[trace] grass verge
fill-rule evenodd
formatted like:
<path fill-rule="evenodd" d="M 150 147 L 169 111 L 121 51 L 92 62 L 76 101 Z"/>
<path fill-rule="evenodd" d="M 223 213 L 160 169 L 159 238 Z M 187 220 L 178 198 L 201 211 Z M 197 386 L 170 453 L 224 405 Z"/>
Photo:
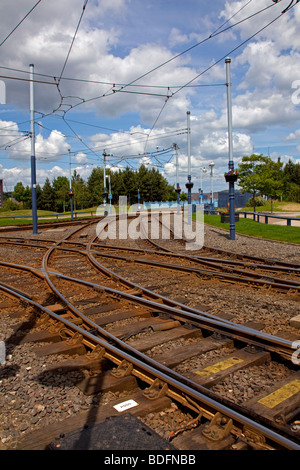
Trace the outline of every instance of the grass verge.
<path fill-rule="evenodd" d="M 299 227 L 287 226 L 272 225 L 261 223 L 248 219 L 241 218 L 235 225 L 235 232 L 238 233 L 251 236 L 269 239 L 291 243 L 300 243 L 300 231 Z M 229 231 L 229 223 L 221 223 L 220 219 L 220 215 L 204 215 L 204 222 L 211 225 L 225 229 Z"/>

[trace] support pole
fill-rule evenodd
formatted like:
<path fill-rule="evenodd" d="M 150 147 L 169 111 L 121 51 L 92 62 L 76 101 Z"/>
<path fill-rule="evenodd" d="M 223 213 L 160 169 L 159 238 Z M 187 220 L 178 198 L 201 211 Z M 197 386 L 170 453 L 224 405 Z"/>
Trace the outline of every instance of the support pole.
<path fill-rule="evenodd" d="M 233 153 L 232 125 L 232 113 L 231 92 L 231 88 L 230 65 L 231 61 L 230 57 L 225 59 L 226 67 L 226 75 L 227 97 L 228 121 L 228 136 L 229 156 L 229 160 L 228 167 L 229 171 L 234 170 Z M 230 240 L 235 240 L 235 202 L 234 185 L 234 181 L 229 181 L 229 201 L 230 223 Z"/>
<path fill-rule="evenodd" d="M 104 159 L 104 166 L 103 170 L 104 174 L 104 216 L 106 216 L 108 215 L 107 206 L 107 197 L 106 180 L 106 159 L 107 155 L 105 151 L 104 151 L 103 155 Z"/>
<path fill-rule="evenodd" d="M 191 201 L 191 192 L 193 185 L 191 181 L 191 153 L 190 132 L 190 111 L 187 111 L 187 133 L 188 139 L 187 137 L 188 157 L 188 184 L 187 182 L 186 187 L 188 190 L 188 223 L 190 226 L 191 222 L 191 214 L 192 210 Z"/>
<path fill-rule="evenodd" d="M 70 193 L 69 191 L 70 198 L 70 202 L 71 218 L 73 221 L 73 199 L 72 182 L 71 165 L 70 149 L 68 150 L 69 154 L 69 185 Z"/>
<path fill-rule="evenodd" d="M 213 161 L 209 164 L 210 170 L 211 168 L 210 179 L 210 188 L 211 198 L 211 202 L 210 207 L 211 205 L 211 210 L 214 210 L 214 201 L 213 184 L 213 169 L 215 165 Z"/>
<path fill-rule="evenodd" d="M 33 234 L 38 234 L 37 223 L 37 207 L 36 186 L 36 168 L 35 145 L 35 128 L 34 115 L 35 117 L 34 108 L 34 91 L 33 87 L 34 71 L 34 65 L 30 63 L 30 109 L 31 131 L 31 179 L 32 201 L 32 214 L 33 230 Z"/>
<path fill-rule="evenodd" d="M 177 214 L 180 214 L 180 194 L 181 190 L 179 186 L 178 175 L 178 169 L 179 171 L 178 164 L 178 148 L 177 144 L 173 144 L 174 150 L 175 148 L 176 162 L 176 186 L 175 190 L 177 194 Z"/>

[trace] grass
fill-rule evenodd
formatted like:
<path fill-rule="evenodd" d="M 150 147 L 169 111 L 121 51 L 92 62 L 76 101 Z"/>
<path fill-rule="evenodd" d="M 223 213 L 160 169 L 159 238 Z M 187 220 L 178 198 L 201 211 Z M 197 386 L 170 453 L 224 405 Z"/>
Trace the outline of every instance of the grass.
<path fill-rule="evenodd" d="M 10 211 L 6 211 L 0 210 L 0 217 L 15 217 L 26 216 L 30 216 L 32 215 L 32 211 L 31 210 L 21 209 L 20 210 Z M 39 210 L 37 211 L 38 215 L 51 215 L 55 214 L 55 212 L 45 211 Z"/>
<path fill-rule="evenodd" d="M 287 226 L 282 226 L 270 224 L 259 223 L 250 219 L 245 219 L 244 217 L 240 217 L 240 221 L 235 223 L 235 232 L 246 235 L 268 239 L 270 239 L 292 243 L 300 244 L 300 231 L 299 227 Z M 32 218 L 1 219 L 1 217 L 26 216 L 31 216 L 32 214 L 31 210 L 27 210 L 9 211 L 3 212 L 0 210 L 0 226 L 15 225 L 32 224 Z M 229 231 L 229 223 L 221 223 L 220 219 L 220 215 L 204 215 L 204 223 L 225 229 Z M 39 219 L 38 223 L 48 222 L 52 222 L 57 219 L 53 217 L 57 214 L 53 212 L 42 211 L 38 210 L 38 215 L 49 215 L 49 218 L 44 218 Z M 278 203 L 282 209 L 281 210 L 287 212 L 287 203 Z M 95 211 L 97 208 L 91 208 L 81 211 L 79 210 L 75 212 L 86 212 Z M 69 216 L 65 218 L 58 218 L 57 220 L 66 221 L 72 218 Z M 295 206 L 293 202 L 293 210 L 295 210 Z"/>
<path fill-rule="evenodd" d="M 292 243 L 300 243 L 300 228 L 291 226 L 283 226 L 260 223 L 252 220 L 241 217 L 239 221 L 235 223 L 235 232 L 238 233 L 251 236 L 256 237 L 281 241 Z M 230 230 L 229 223 L 221 223 L 220 215 L 204 215 L 204 222 L 211 225 L 225 229 Z"/>
<path fill-rule="evenodd" d="M 300 203 L 292 202 L 280 201 L 276 200 L 274 201 L 273 202 L 273 212 L 300 212 Z M 256 208 L 256 212 L 264 213 L 265 212 L 271 212 L 271 202 L 267 200 L 263 206 L 257 206 Z M 248 206 L 250 207 L 245 207 L 240 210 L 252 212 L 253 210 L 253 206 Z"/>
<path fill-rule="evenodd" d="M 10 211 L 2 211 L 0 210 L 0 226 L 21 225 L 32 224 L 32 210 L 26 210 L 20 209 L 22 210 Z M 38 210 L 37 213 L 38 216 L 50 216 L 48 217 L 43 217 L 38 219 L 38 223 L 50 222 L 57 221 L 64 221 L 71 220 L 71 215 L 65 216 L 64 217 L 64 213 L 60 213 L 58 218 L 56 219 L 57 212 L 55 212 Z M 80 212 L 88 213 L 84 216 L 89 217 L 88 212 L 94 211 L 95 212 L 97 208 L 93 208 L 88 209 L 80 210 L 73 211 L 79 214 Z M 16 219 L 10 218 L 1 218 L 2 217 L 17 217 Z"/>

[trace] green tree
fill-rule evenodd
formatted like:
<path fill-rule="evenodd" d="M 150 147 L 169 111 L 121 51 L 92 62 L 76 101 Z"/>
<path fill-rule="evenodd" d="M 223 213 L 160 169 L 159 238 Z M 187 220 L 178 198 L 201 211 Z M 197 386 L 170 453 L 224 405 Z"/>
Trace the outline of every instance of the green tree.
<path fill-rule="evenodd" d="M 282 197 L 284 188 L 283 171 L 282 169 L 283 165 L 279 157 L 276 163 L 272 159 L 268 158 L 268 159 L 265 163 L 261 168 L 260 174 L 261 178 L 260 188 L 260 192 L 266 196 L 271 200 L 271 212 L 273 212 L 273 200 Z"/>
<path fill-rule="evenodd" d="M 255 212 L 256 207 L 255 202 L 255 198 L 258 193 L 260 193 L 263 181 L 262 173 L 264 165 L 268 162 L 268 157 L 264 157 L 261 153 L 261 155 L 252 154 L 251 156 L 243 156 L 242 161 L 238 166 L 238 183 L 243 193 L 247 192 L 252 193 L 253 205 L 253 211 Z"/>
<path fill-rule="evenodd" d="M 128 205 L 131 205 L 137 202 L 137 196 L 140 183 L 140 180 L 138 183 L 137 173 L 128 167 L 126 167 L 126 168 L 122 173 L 123 187 L 125 191 L 123 195 L 126 195 L 128 199 Z"/>
<path fill-rule="evenodd" d="M 70 196 L 69 194 L 70 190 L 70 186 L 68 178 L 64 176 L 58 176 L 58 177 L 54 179 L 52 185 L 55 192 L 55 210 L 58 212 L 65 212 L 66 210 L 66 205 L 69 209 L 69 202 Z"/>
<path fill-rule="evenodd" d="M 74 203 L 74 210 L 83 209 L 87 208 L 89 206 L 90 200 L 90 195 L 88 191 L 87 186 L 84 180 L 83 179 L 75 170 L 73 175 L 72 178 L 72 188 L 74 196 L 73 195 Z"/>
<path fill-rule="evenodd" d="M 28 184 L 25 189 L 25 191 L 23 197 L 23 208 L 26 209 L 31 209 L 32 207 L 32 191 L 30 186 Z"/>
<path fill-rule="evenodd" d="M 300 163 L 293 163 L 290 159 L 289 161 L 285 166 L 283 172 L 284 176 L 288 179 L 287 180 L 298 185 L 300 185 Z"/>
<path fill-rule="evenodd" d="M 42 189 L 40 185 L 41 184 L 37 184 L 36 189 L 37 206 L 37 209 L 41 209 L 41 203 L 42 193 Z"/>
<path fill-rule="evenodd" d="M 182 192 L 181 190 L 180 197 L 180 201 L 184 201 L 182 202 L 188 201 L 188 196 L 186 192 Z"/>
<path fill-rule="evenodd" d="M 120 169 L 119 171 L 111 173 L 111 189 L 113 198 L 112 201 L 113 204 L 118 204 L 119 200 L 119 196 L 124 195 L 126 194 L 126 190 L 123 179 L 123 173 Z"/>
<path fill-rule="evenodd" d="M 31 189 L 27 184 L 26 189 L 24 186 L 22 182 L 18 182 L 15 186 L 12 194 L 13 198 L 17 201 L 22 203 L 22 207 L 25 209 L 30 209 L 32 204 L 31 201 Z"/>
<path fill-rule="evenodd" d="M 300 202 L 300 163 L 294 163 L 290 160 L 285 166 L 283 170 L 284 188 L 284 199 L 296 202 Z"/>
<path fill-rule="evenodd" d="M 92 172 L 87 181 L 87 195 L 89 198 L 89 202 L 91 206 L 97 206 L 103 202 L 104 198 L 104 175 L 103 168 L 97 167 L 92 170 Z"/>
<path fill-rule="evenodd" d="M 55 209 L 55 192 L 50 182 L 49 178 L 46 178 L 46 180 L 42 189 L 42 193 L 40 199 L 40 208 L 43 210 L 50 211 L 54 211 Z"/>
<path fill-rule="evenodd" d="M 15 201 L 22 202 L 24 201 L 25 193 L 25 188 L 22 182 L 18 182 L 15 186 L 12 194 L 13 198 L 17 200 Z"/>

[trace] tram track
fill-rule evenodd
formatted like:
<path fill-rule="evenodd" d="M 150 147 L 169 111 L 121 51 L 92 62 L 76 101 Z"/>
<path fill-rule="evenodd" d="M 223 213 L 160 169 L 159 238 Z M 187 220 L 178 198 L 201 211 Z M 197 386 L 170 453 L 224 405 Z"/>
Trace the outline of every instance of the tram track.
<path fill-rule="evenodd" d="M 109 329 L 104 317 L 100 324 L 89 318 L 68 299 L 72 290 L 71 285 L 80 285 L 81 305 L 92 300 L 97 304 L 90 294 L 101 294 L 98 300 L 99 305 L 103 304 L 103 295 L 109 298 L 107 315 L 109 320 L 119 320 L 125 317 L 109 310 L 109 304 L 113 301 L 119 302 L 122 297 L 127 303 L 124 310 L 130 311 L 128 304 L 133 306 L 138 304 L 142 311 L 135 317 L 144 320 L 132 324 L 128 330 L 130 339 L 144 332 L 156 333 L 154 326 L 165 327 L 167 323 L 173 323 L 172 327 L 163 331 L 172 332 L 181 330 L 177 337 L 189 338 L 198 337 L 211 350 L 213 345 L 208 346 L 209 341 L 217 342 L 220 349 L 220 339 L 227 344 L 234 342 L 243 344 L 244 349 L 250 346 L 252 357 L 255 356 L 254 351 L 257 347 L 263 349 L 264 360 L 270 361 L 270 354 L 282 357 L 289 362 L 294 351 L 290 341 L 272 337 L 239 325 L 234 325 L 227 321 L 214 320 L 208 315 L 202 315 L 199 311 L 193 313 L 185 306 L 178 306 L 166 299 L 121 278 L 98 262 L 92 249 L 94 240 L 89 241 L 83 250 L 73 251 L 76 256 L 80 255 L 84 260 L 89 259 L 95 269 L 99 270 L 112 280 L 125 284 L 128 288 L 122 290 L 86 280 L 72 277 L 62 273 L 49 263 L 58 255 L 56 262 L 62 261 L 62 253 L 65 248 L 66 257 L 73 250 L 68 242 L 68 247 L 62 246 L 67 240 L 61 240 L 52 246 L 43 246 L 47 251 L 43 258 L 43 263 L 40 269 L 33 267 L 6 264 L 6 268 L 17 269 L 25 269 L 46 282 L 50 292 L 54 293 L 56 298 L 60 300 L 62 313 L 59 315 L 43 306 L 31 300 L 29 296 L 22 298 L 20 292 L 12 291 L 10 293 L 29 303 L 39 310 L 43 310 L 52 321 L 51 328 L 54 323 L 63 321 L 64 327 L 63 339 L 83 343 L 85 354 L 91 353 L 99 344 L 102 349 L 102 356 L 117 365 L 121 376 L 124 374 L 124 361 L 126 361 L 124 378 L 129 369 L 131 374 L 136 375 L 140 381 L 145 381 L 145 372 L 140 370 L 140 362 L 147 365 L 146 369 L 154 365 L 160 373 L 154 377 L 152 369 L 150 376 L 146 381 L 151 387 L 158 378 L 160 392 L 167 382 L 168 395 L 188 407 L 187 391 L 191 392 L 189 404 L 197 402 L 197 409 L 201 409 L 202 419 L 198 419 L 198 425 L 202 421 L 211 422 L 215 426 L 214 418 L 220 412 L 227 423 L 231 420 L 229 436 L 233 437 L 234 443 L 241 442 L 246 446 L 257 448 L 271 448 L 278 445 L 287 448 L 297 447 L 297 434 L 291 431 L 290 424 L 281 421 L 279 428 L 272 417 L 265 418 L 270 427 L 264 435 L 261 431 L 265 424 L 260 424 L 257 429 L 256 438 L 245 436 L 245 426 L 253 430 L 252 413 L 248 410 L 248 415 L 246 419 L 247 424 L 238 424 L 236 411 L 229 410 L 227 401 L 216 395 L 200 384 L 189 378 L 184 379 L 162 361 L 158 364 L 145 354 L 145 345 L 141 348 L 135 347 L 135 343 L 129 343 L 124 340 L 126 336 L 126 328 L 121 327 L 121 334 L 113 334 L 112 321 L 108 323 Z M 174 384 L 183 380 L 184 398 L 177 388 L 173 390 Z M 215 401 L 220 405 L 213 411 L 208 405 L 212 405 L 211 400 Z M 151 340 L 146 340 L 148 343 L 146 351 L 152 349 Z M 2 290 L 8 292 L 11 288 L 2 284 Z M 236 359 L 240 366 L 243 361 L 240 357 Z M 231 403 L 232 409 L 242 409 Z M 73 257 L 72 271 L 76 270 Z M 208 440 L 212 429 L 207 429 Z M 298 419 L 292 414 L 292 422 Z M 261 438 L 262 442 L 257 442 L 257 435 Z M 115 333 L 119 329 L 117 321 Z M 204 402 L 208 408 L 205 412 Z M 282 434 L 277 435 L 278 428 Z M 86 292 L 82 294 L 83 286 Z M 255 351 L 260 356 L 261 351 Z M 83 265 L 83 272 L 87 269 Z M 214 334 L 218 338 L 211 338 Z M 112 356 L 112 349 L 116 355 Z M 133 287 L 137 292 L 132 292 Z M 80 227 L 79 232 L 84 228 Z M 79 340 L 78 335 L 83 339 Z M 79 242 L 75 240 L 71 243 Z M 132 325 L 136 326 L 135 330 Z"/>
<path fill-rule="evenodd" d="M 87 348 L 86 354 L 90 354 L 102 359 L 107 358 L 117 366 L 117 376 L 124 377 L 129 373 L 134 375 L 144 382 L 153 386 L 155 396 L 156 391 L 153 385 L 160 381 L 158 393 L 167 385 L 164 393 L 187 407 L 195 411 L 195 404 L 203 417 L 211 420 L 218 412 L 235 422 L 234 430 L 231 426 L 231 431 L 236 438 L 245 437 L 245 428 L 257 433 L 268 441 L 275 442 L 281 448 L 299 449 L 298 445 L 292 441 L 280 435 L 277 436 L 275 431 L 267 428 L 246 416 L 245 409 L 241 415 L 235 410 L 236 406 L 230 403 L 230 408 L 223 404 L 225 400 L 197 384 L 185 378 L 168 368 L 144 355 L 131 346 L 126 345 L 115 337 L 104 332 L 105 339 L 101 338 L 90 332 L 91 326 L 94 332 L 103 332 L 98 325 L 89 320 L 79 312 L 81 318 L 85 323 L 85 328 L 75 324 L 74 319 L 69 320 L 66 316 L 59 315 L 49 309 L 38 304 L 16 291 L 1 285 L 2 290 L 21 299 L 41 311 L 52 319 L 63 325 L 59 332 L 71 348 L 79 342 Z M 268 449 L 274 447 L 265 442 L 252 442 L 253 447 Z M 70 361 L 67 361 L 68 367 L 72 367 Z M 219 430 L 222 435 L 222 427 Z M 249 441 L 249 437 L 244 440 Z M 249 442 L 251 446 L 251 437 Z"/>

